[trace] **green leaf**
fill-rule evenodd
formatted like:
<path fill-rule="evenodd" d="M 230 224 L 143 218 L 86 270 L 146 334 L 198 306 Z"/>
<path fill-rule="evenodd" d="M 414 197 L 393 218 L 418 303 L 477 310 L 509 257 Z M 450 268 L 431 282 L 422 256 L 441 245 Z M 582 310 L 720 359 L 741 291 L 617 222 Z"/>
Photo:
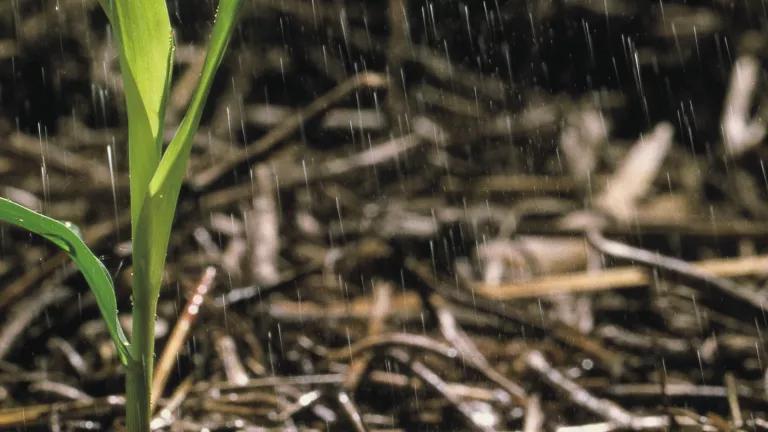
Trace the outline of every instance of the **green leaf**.
<path fill-rule="evenodd" d="M 122 72 L 128 119 L 128 140 L 132 233 L 135 238 L 138 220 L 150 180 L 161 157 L 165 108 L 170 86 L 173 56 L 172 33 L 166 4 L 164 0 L 101 0 L 115 31 L 120 49 L 120 63 Z"/>
<path fill-rule="evenodd" d="M 221 62 L 235 26 L 236 18 L 241 5 L 241 0 L 220 0 L 216 21 L 213 27 L 209 46 L 198 84 L 189 107 L 174 137 L 162 158 L 150 182 L 138 223 L 142 228 L 134 240 L 134 263 L 146 270 L 153 291 L 150 295 L 156 297 L 159 290 L 174 215 L 180 190 L 185 174 L 193 139 L 198 127 L 205 103 L 217 70 Z"/>
<path fill-rule="evenodd" d="M 75 263 L 87 282 L 95 297 L 100 311 L 115 345 L 121 362 L 125 365 L 129 359 L 128 342 L 119 323 L 114 287 L 109 273 L 102 263 L 85 244 L 79 235 L 79 231 L 73 225 L 55 220 L 31 210 L 5 198 L 0 198 L 0 220 L 24 229 L 45 238 L 53 243 L 69 255 Z"/>
<path fill-rule="evenodd" d="M 111 0 L 98 0 L 100 5 L 109 19 L 111 20 Z"/>

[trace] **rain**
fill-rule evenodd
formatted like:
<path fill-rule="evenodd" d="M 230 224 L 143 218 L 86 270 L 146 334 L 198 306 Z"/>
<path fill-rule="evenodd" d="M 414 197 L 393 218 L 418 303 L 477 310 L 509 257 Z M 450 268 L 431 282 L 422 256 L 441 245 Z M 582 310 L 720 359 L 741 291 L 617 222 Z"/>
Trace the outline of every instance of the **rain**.
<path fill-rule="evenodd" d="M 768 4 L 763 0 L 538 0 L 244 0 L 236 28 L 205 105 L 176 210 L 157 311 L 150 431 L 474 431 L 479 432 L 768 431 L 768 371 L 764 325 L 768 327 L 768 179 L 764 159 L 768 158 Z M 0 196 L 64 223 L 92 249 L 114 281 L 120 325 L 131 339 L 133 266 L 126 85 L 120 71 L 120 42 L 97 0 L 5 0 L 0 9 Z M 125 368 L 92 292 L 70 257 L 45 239 L 0 222 L 0 431 L 126 431 Z M 203 66 L 219 0 L 167 0 L 175 48 L 161 142 L 167 148 L 192 101 Z"/>

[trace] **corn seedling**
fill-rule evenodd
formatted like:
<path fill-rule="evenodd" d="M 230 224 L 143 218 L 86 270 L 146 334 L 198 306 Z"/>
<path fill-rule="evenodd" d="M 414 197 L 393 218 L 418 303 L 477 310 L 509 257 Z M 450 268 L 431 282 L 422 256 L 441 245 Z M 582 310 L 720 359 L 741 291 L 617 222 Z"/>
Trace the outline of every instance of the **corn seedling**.
<path fill-rule="evenodd" d="M 119 359 L 126 368 L 126 419 L 129 432 L 148 432 L 151 409 L 150 393 L 154 359 L 154 322 L 174 214 L 186 169 L 194 134 L 198 128 L 205 101 L 233 30 L 241 0 L 220 0 L 203 68 L 189 107 L 169 145 L 163 150 L 163 130 L 165 109 L 170 87 L 173 57 L 172 31 L 165 0 L 98 0 L 108 17 L 119 46 L 119 56 L 127 112 L 130 189 L 130 205 L 133 265 L 132 297 L 133 301 L 131 341 L 126 337 L 119 323 L 114 287 L 109 272 L 79 236 L 77 229 L 70 224 L 49 218 L 4 198 L 0 198 L 0 220 L 25 229 L 49 240 L 68 254 L 75 263 L 95 296 L 100 311 L 116 347 Z"/>

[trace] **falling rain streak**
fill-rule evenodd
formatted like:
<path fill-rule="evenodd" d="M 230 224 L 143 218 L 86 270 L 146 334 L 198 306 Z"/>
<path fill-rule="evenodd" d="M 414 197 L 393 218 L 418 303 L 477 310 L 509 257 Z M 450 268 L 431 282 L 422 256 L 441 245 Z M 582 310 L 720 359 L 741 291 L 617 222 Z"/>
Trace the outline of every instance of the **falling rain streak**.
<path fill-rule="evenodd" d="M 501 431 L 750 430 L 768 430 L 765 350 L 768 211 L 766 61 L 766 2 L 444 0 L 249 0 L 204 112 L 182 188 L 157 311 L 153 430 Z M 119 42 L 95 0 L 10 1 L 0 5 L 0 196 L 76 225 L 115 280 L 117 304 L 128 332 L 134 259 L 128 239 L 129 167 L 125 97 L 126 82 L 119 73 Z M 122 424 L 125 409 L 118 358 L 93 296 L 65 256 L 43 241 L 7 226 L 0 227 L 0 430 L 112 430 Z M 177 49 L 161 147 L 165 150 L 192 100 L 217 2 L 190 2 L 168 1 Z"/>

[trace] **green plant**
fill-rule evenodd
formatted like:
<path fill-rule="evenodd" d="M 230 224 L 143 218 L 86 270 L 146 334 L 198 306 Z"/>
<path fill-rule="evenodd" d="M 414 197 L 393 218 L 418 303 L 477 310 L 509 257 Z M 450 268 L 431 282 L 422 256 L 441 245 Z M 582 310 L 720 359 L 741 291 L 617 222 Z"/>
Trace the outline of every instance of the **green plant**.
<path fill-rule="evenodd" d="M 198 127 L 206 99 L 234 28 L 241 0 L 220 0 L 203 68 L 189 107 L 168 147 L 163 152 L 163 130 L 165 109 L 170 87 L 173 58 L 172 32 L 165 0 L 99 0 L 110 21 L 120 49 L 119 53 L 128 121 L 128 140 L 133 271 L 132 296 L 133 300 L 131 341 L 127 339 L 120 327 L 113 284 L 108 271 L 82 240 L 73 226 L 47 217 L 6 199 L 0 198 L 0 219 L 44 237 L 69 254 L 79 268 L 96 298 L 99 309 L 117 349 L 120 360 L 126 368 L 126 419 L 129 432 L 148 432 L 151 412 L 150 392 L 154 360 L 154 322 L 170 235 L 178 198 L 188 162 L 193 137 Z"/>

